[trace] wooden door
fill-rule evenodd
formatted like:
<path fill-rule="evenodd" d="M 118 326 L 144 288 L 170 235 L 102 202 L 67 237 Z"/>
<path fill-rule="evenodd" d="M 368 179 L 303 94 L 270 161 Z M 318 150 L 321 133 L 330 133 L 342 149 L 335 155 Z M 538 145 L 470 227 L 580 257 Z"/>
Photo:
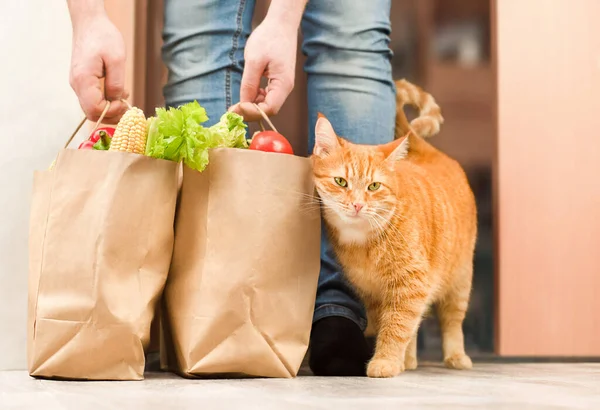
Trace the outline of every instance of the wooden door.
<path fill-rule="evenodd" d="M 507 356 L 600 356 L 600 23 L 600 2 L 596 0 L 496 0 L 493 5 L 495 57 L 497 90 L 497 162 L 496 167 L 497 229 L 499 263 L 497 269 L 497 353 Z"/>

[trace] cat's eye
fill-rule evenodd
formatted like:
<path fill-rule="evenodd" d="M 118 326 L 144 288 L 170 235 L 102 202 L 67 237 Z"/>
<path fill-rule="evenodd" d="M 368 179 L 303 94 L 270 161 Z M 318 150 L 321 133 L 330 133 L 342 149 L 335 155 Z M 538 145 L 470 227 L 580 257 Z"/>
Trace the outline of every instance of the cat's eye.
<path fill-rule="evenodd" d="M 381 183 L 379 182 L 373 182 L 368 186 L 368 190 L 371 191 L 375 191 L 379 189 L 381 185 Z"/>
<path fill-rule="evenodd" d="M 335 177 L 334 179 L 337 185 L 339 185 L 341 187 L 347 187 L 347 181 L 343 178 L 339 177 Z"/>

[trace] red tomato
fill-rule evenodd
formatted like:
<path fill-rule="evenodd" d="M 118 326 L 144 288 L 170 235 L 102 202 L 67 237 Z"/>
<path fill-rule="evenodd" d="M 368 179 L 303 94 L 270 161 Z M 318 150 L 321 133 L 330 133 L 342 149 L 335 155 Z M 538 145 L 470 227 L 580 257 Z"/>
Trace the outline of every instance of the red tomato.
<path fill-rule="evenodd" d="M 90 140 L 85 140 L 87 141 L 82 142 L 78 148 L 79 149 L 93 149 L 94 144 L 95 144 L 94 142 Z"/>
<path fill-rule="evenodd" d="M 88 139 L 94 143 L 98 142 L 100 140 L 101 136 L 101 131 L 105 131 L 111 139 L 113 137 L 115 130 L 115 128 L 111 127 L 101 127 L 103 128 L 99 128 L 92 133 Z"/>
<path fill-rule="evenodd" d="M 294 155 L 293 150 L 291 145 L 287 139 L 282 135 L 274 131 L 269 130 L 256 133 L 253 138 L 251 143 L 248 149 L 263 151 L 289 154 Z"/>

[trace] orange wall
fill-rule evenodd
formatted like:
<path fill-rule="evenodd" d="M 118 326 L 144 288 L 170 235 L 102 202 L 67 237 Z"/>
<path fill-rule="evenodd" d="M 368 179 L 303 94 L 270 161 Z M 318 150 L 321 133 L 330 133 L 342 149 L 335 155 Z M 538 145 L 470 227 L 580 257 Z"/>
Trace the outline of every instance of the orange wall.
<path fill-rule="evenodd" d="M 495 33 L 497 43 L 498 129 L 497 187 L 499 269 L 498 274 L 498 352 L 503 355 L 600 356 L 600 76 L 600 0 L 496 0 Z"/>

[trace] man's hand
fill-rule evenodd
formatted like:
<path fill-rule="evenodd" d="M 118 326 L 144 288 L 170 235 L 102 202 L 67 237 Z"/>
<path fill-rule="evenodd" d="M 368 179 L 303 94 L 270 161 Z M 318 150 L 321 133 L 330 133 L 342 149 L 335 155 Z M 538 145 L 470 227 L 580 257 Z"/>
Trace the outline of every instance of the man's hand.
<path fill-rule="evenodd" d="M 272 0 L 268 13 L 264 20 L 251 34 L 245 48 L 245 64 L 241 82 L 240 97 L 240 103 L 230 107 L 230 111 L 236 112 L 243 116 L 246 121 L 254 121 L 261 118 L 253 104 L 254 102 L 269 116 L 277 114 L 294 87 L 298 29 L 306 0 Z M 268 79 L 268 86 L 264 89 L 259 86 L 263 76 Z"/>
<path fill-rule="evenodd" d="M 124 41 L 120 32 L 109 19 L 104 10 L 102 1 L 82 0 L 77 1 L 68 1 L 73 25 L 73 44 L 70 77 L 70 84 L 77 95 L 81 106 L 89 120 L 96 121 L 105 107 L 107 100 L 112 102 L 103 122 L 116 123 L 128 107 L 119 98 L 127 98 L 128 95 L 124 88 L 125 74 L 125 60 L 126 54 Z"/>

